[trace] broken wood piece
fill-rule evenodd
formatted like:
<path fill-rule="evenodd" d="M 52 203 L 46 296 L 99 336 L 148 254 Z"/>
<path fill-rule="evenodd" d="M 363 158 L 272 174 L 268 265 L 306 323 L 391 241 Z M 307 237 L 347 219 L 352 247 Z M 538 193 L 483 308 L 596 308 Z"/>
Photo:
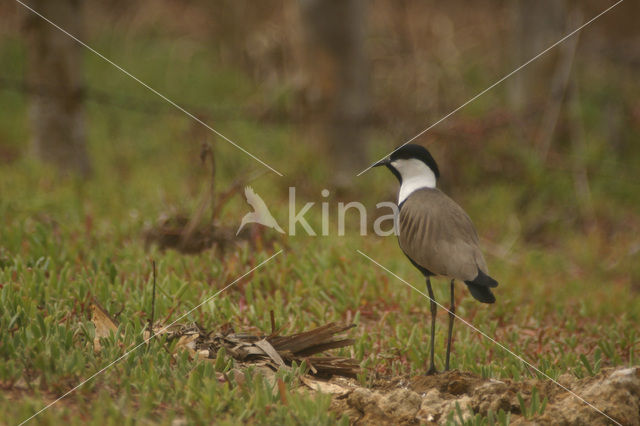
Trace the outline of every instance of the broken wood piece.
<path fill-rule="evenodd" d="M 263 339 L 253 343 L 258 347 L 264 351 L 272 360 L 276 362 L 276 364 L 282 367 L 287 367 L 284 361 L 280 355 L 266 339 Z"/>

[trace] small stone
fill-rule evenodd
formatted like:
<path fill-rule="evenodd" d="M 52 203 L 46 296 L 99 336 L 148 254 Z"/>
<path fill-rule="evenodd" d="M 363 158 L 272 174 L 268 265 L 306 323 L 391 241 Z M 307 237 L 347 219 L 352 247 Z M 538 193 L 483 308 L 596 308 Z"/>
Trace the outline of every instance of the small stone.
<path fill-rule="evenodd" d="M 381 399 L 379 405 L 385 414 L 405 421 L 414 419 L 416 414 L 420 408 L 422 400 L 418 394 L 408 389 L 397 389 Z"/>

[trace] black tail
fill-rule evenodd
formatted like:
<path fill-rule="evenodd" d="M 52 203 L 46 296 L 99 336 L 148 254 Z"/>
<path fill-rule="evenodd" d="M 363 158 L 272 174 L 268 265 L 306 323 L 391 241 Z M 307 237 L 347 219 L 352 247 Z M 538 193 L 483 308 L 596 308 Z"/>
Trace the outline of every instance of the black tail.
<path fill-rule="evenodd" d="M 474 280 L 470 281 L 465 281 L 465 283 L 468 287 L 470 292 L 475 299 L 483 303 L 493 303 L 496 301 L 495 297 L 490 288 L 494 288 L 498 286 L 498 282 L 486 274 L 479 270 L 477 276 Z"/>

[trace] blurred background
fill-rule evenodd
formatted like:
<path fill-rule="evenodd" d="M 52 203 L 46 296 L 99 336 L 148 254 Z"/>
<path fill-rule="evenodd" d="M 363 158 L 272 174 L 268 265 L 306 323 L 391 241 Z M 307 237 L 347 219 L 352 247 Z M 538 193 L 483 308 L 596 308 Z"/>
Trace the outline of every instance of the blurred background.
<path fill-rule="evenodd" d="M 120 1 L 108 2 L 60 0 L 55 2 L 33 1 L 29 5 L 287 176 L 273 181 L 283 189 L 293 182 L 302 187 L 326 186 L 340 195 L 372 188 L 370 177 L 353 177 L 367 165 L 427 127 L 612 4 L 606 1 L 481 1 L 471 6 L 466 2 L 334 0 L 196 1 Z M 639 8 L 627 1 L 415 141 L 431 148 L 443 171 L 442 184 L 446 190 L 476 193 L 495 184 L 507 185 L 521 225 L 519 232 L 526 239 L 551 244 L 557 229 L 601 230 L 604 236 L 635 233 L 640 102 L 636 76 L 640 65 L 640 38 L 635 20 Z M 263 169 L 259 164 L 56 29 L 15 1 L 2 4 L 0 99 L 4 112 L 0 118 L 0 160 L 5 170 L 35 158 L 64 172 L 86 177 L 106 176 L 124 183 L 142 174 L 188 181 L 203 142 L 215 143 L 219 181 Z"/>
<path fill-rule="evenodd" d="M 331 164 L 331 178 L 338 186 L 351 187 L 353 175 L 375 156 L 397 146 L 612 4 L 606 1 L 484 1 L 470 6 L 467 2 L 391 1 L 217 1 L 211 2 L 141 1 L 59 1 L 31 1 L 31 6 L 209 124 L 274 165 L 286 150 L 266 137 L 247 137 L 238 128 L 244 122 L 258 125 L 266 135 L 292 138 L 286 149 L 301 145 L 314 161 Z M 511 179 L 522 172 L 522 161 L 539 161 L 535 167 L 559 169 L 575 174 L 582 202 L 588 204 L 588 172 L 618 175 L 623 158 L 632 158 L 638 116 L 636 75 L 640 56 L 635 4 L 624 4 L 459 113 L 417 140 L 433 147 L 445 170 L 458 169 L 448 181 L 459 185 L 469 167 L 474 178 L 480 173 Z M 5 164 L 32 153 L 43 160 L 87 176 L 93 169 L 100 139 L 97 128 L 105 126 L 113 151 L 124 151 L 117 141 L 133 137 L 120 116 L 127 115 L 146 123 L 170 120 L 177 128 L 197 133 L 171 135 L 175 142 L 197 142 L 204 138 L 216 139 L 207 130 L 137 84 L 18 3 L 2 4 L 2 99 L 8 110 L 1 140 Z M 279 162 L 285 175 L 308 169 L 308 164 Z"/>
<path fill-rule="evenodd" d="M 413 0 L 202 0 L 26 1 L 29 5 L 283 174 L 281 178 L 14 1 L 0 3 L 0 212 L 4 225 L 0 233 L 0 265 L 9 265 L 17 256 L 30 266 L 49 256 L 56 265 L 93 263 L 96 271 L 121 261 L 120 270 L 138 271 L 148 248 L 165 265 L 203 282 L 200 290 L 185 293 L 195 301 L 222 271 L 211 266 L 245 261 L 248 253 L 232 254 L 207 249 L 231 236 L 247 207 L 240 192 L 245 183 L 253 185 L 282 223 L 286 223 L 288 186 L 296 186 L 300 202 L 317 201 L 307 218 L 319 230 L 321 189 L 330 189 L 330 201 L 364 200 L 373 210 L 376 202 L 395 199 L 397 185 L 392 175 L 375 169 L 357 178 L 356 174 L 614 3 L 604 0 L 425 1 Z M 498 336 L 528 354 L 545 352 L 534 337 L 502 327 L 517 315 L 537 331 L 578 318 L 594 330 L 617 324 L 628 331 L 640 314 L 640 143 L 640 63 L 639 2 L 626 1 L 414 141 L 430 148 L 442 171 L 440 186 L 468 211 L 479 231 L 490 266 L 503 285 L 497 295 L 502 306 L 489 313 L 470 302 L 460 308 L 462 316 L 501 325 Z M 274 243 L 294 250 L 313 272 L 285 263 L 280 268 L 305 283 L 315 300 L 329 300 L 337 305 L 318 314 L 317 319 L 350 318 L 358 312 L 376 322 L 381 312 L 427 313 L 424 302 L 396 288 L 355 253 L 356 247 L 383 258 L 402 276 L 422 280 L 401 255 L 394 238 L 358 237 L 355 226 L 345 239 L 292 237 L 280 242 L 269 230 L 246 236 L 259 249 Z M 202 264 L 155 251 L 157 246 L 177 247 L 197 230 L 202 240 L 185 252 L 200 253 Z M 606 359 L 632 361 L 637 337 L 612 337 L 613 353 Z M 102 300 L 131 300 L 126 293 L 101 288 Z M 593 341 L 581 341 L 590 352 L 604 332 L 593 332 Z M 372 337 L 368 351 L 390 348 Z M 278 294 L 277 284 L 265 284 L 265 294 Z M 211 242 L 206 226 L 213 226 L 218 240 Z M 569 352 L 576 347 L 558 344 L 558 352 Z M 159 310 L 169 309 L 170 301 L 159 301 Z M 356 296 L 344 301 L 339 290 Z M 326 290 L 329 282 L 337 286 L 335 294 Z M 405 296 L 414 301 L 405 307 L 401 301 Z M 244 290 L 233 296 L 245 301 Z"/>

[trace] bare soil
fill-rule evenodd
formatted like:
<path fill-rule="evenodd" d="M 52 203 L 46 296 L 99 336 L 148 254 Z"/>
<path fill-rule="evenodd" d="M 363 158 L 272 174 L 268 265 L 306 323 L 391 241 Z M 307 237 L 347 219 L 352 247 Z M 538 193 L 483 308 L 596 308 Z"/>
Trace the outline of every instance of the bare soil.
<path fill-rule="evenodd" d="M 568 374 L 561 376 L 558 381 L 565 389 L 548 380 L 531 379 L 522 381 L 486 379 L 473 374 L 454 370 L 430 376 L 419 376 L 378 380 L 369 388 L 361 387 L 355 380 L 337 377 L 327 381 L 306 378 L 303 382 L 309 389 L 334 394 L 332 409 L 339 415 L 346 414 L 354 425 L 380 425 L 445 424 L 452 414 L 459 423 L 458 405 L 465 420 L 476 414 L 488 415 L 489 411 L 496 413 L 501 410 L 510 415 L 510 424 L 571 425 L 608 425 L 618 423 L 624 425 L 640 425 L 640 367 L 627 368 L 606 369 L 595 376 L 579 380 Z M 544 412 L 524 417 L 518 395 L 522 397 L 525 407 L 530 407 L 534 386 L 542 399 L 549 399 Z M 567 391 L 572 391 L 588 402 L 592 407 Z"/>

